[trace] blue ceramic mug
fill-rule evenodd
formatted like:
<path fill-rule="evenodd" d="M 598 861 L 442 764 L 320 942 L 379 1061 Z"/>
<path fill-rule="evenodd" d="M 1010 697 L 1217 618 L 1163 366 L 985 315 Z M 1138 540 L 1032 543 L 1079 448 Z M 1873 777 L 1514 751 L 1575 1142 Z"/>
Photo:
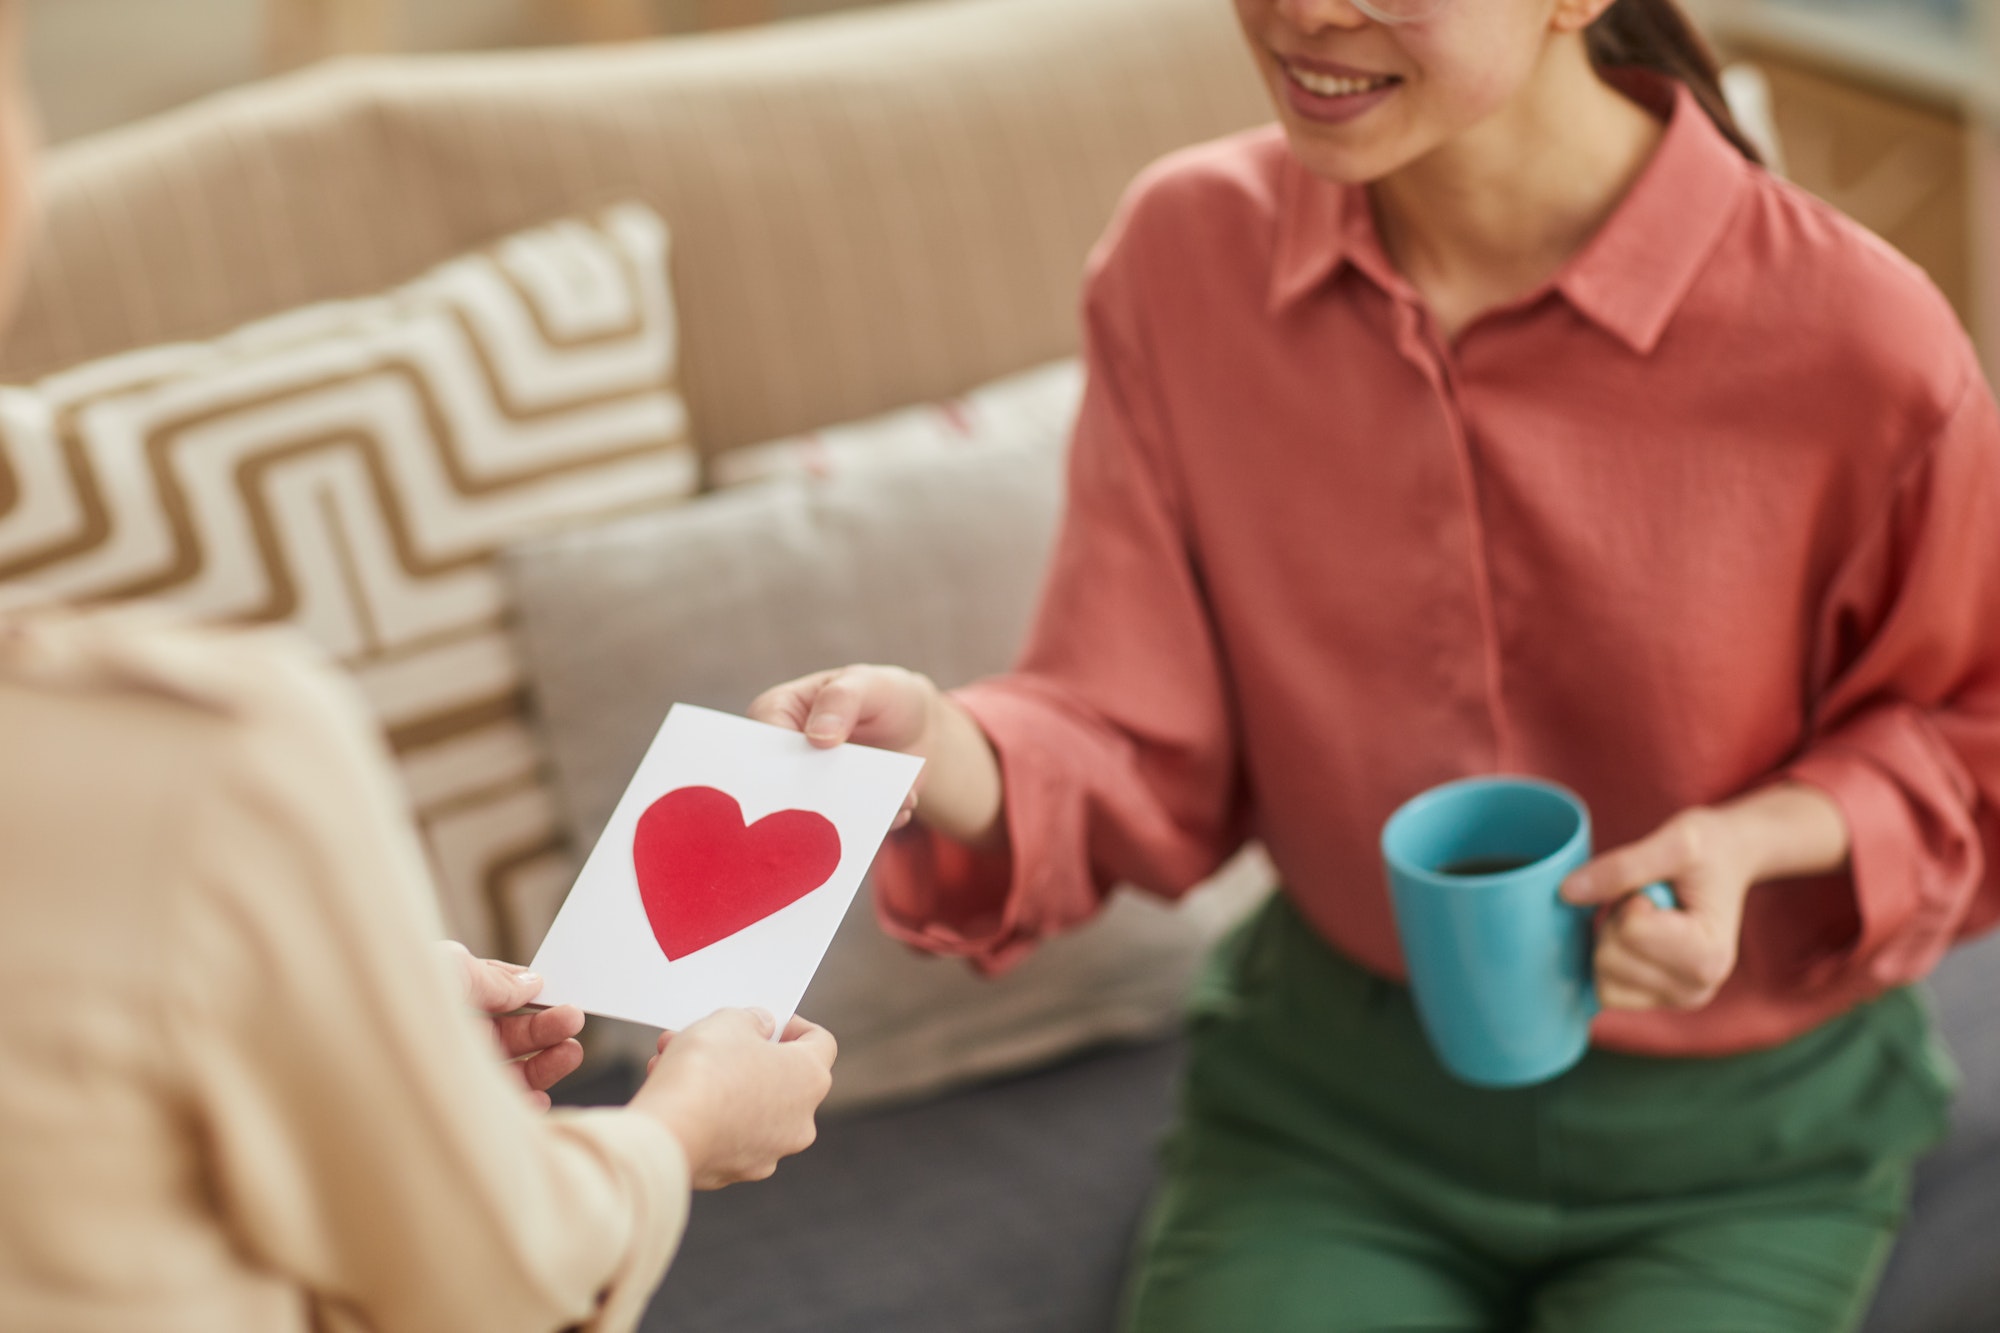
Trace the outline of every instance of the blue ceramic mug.
<path fill-rule="evenodd" d="M 1450 1072 L 1468 1084 L 1516 1088 L 1549 1080 L 1574 1066 L 1588 1046 L 1590 1024 L 1599 1009 L 1591 968 L 1593 909 L 1569 905 L 1558 896 L 1561 883 L 1593 855 L 1588 809 L 1575 794 L 1555 784 L 1521 776 L 1471 778 L 1432 789 L 1406 803 L 1387 821 L 1381 840 L 1401 942 L 1417 1011 L 1433 1049 Z M 1656 883 L 1643 891 L 1663 908 L 1676 906 L 1670 889 Z"/>

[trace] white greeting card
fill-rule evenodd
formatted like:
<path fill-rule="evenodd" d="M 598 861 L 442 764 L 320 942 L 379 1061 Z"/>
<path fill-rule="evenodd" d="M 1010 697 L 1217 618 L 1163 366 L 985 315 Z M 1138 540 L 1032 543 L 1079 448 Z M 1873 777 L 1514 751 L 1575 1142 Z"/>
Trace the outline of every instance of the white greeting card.
<path fill-rule="evenodd" d="M 853 745 L 817 750 L 798 733 L 697 707 L 672 707 L 530 966 L 546 980 L 537 1004 L 575 1004 L 589 1013 L 679 1029 L 723 1007 L 762 1007 L 783 1024 L 792 1016 L 923 763 L 915 757 Z"/>

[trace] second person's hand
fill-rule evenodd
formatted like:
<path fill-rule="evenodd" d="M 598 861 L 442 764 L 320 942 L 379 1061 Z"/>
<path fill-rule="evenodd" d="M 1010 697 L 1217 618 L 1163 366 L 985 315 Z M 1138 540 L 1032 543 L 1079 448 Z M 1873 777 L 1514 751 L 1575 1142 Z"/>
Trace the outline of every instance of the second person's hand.
<path fill-rule="evenodd" d="M 673 1133 L 687 1155 L 693 1187 L 704 1190 L 771 1176 L 779 1160 L 809 1148 L 817 1134 L 813 1116 L 830 1089 L 837 1045 L 828 1031 L 794 1016 L 779 1042 L 770 1041 L 773 1019 L 762 1011 L 724 1010 L 679 1032 L 663 1032 L 643 1085 L 631 1100 L 630 1108 L 653 1116 Z"/>
<path fill-rule="evenodd" d="M 466 997 L 476 1010 L 490 1017 L 501 1055 L 526 1087 L 531 1105 L 545 1111 L 550 1105 L 548 1089 L 581 1066 L 584 1052 L 577 1039 L 584 1028 L 584 1014 L 576 1006 L 563 1005 L 532 1012 L 518 1012 L 535 999 L 542 987 L 542 978 L 522 967 L 495 960 L 475 958 L 460 942 L 448 940 L 438 943 L 449 967 L 461 975 Z"/>

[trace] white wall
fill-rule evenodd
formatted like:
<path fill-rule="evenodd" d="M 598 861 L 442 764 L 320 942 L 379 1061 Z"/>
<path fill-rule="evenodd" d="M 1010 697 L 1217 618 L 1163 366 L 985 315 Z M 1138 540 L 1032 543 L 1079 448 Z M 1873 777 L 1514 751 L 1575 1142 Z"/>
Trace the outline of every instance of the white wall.
<path fill-rule="evenodd" d="M 33 0 L 27 5 L 29 69 L 52 138 L 61 138 L 135 117 L 239 81 L 253 74 L 259 63 L 258 0 Z"/>
<path fill-rule="evenodd" d="M 299 0 L 28 0 L 30 70 L 54 142 L 110 127 L 261 76 L 266 66 L 265 7 Z M 574 39 L 580 31 L 581 0 L 392 0 L 400 14 L 396 45 L 420 51 L 483 49 Z M 636 0 L 660 32 L 686 32 L 721 23 L 797 17 L 881 0 Z"/>
<path fill-rule="evenodd" d="M 58 141 L 140 117 L 260 76 L 264 69 L 263 0 L 29 0 L 29 67 L 52 139 Z M 407 0 L 402 38 L 413 49 L 475 48 L 516 44 L 539 36 L 550 0 Z"/>

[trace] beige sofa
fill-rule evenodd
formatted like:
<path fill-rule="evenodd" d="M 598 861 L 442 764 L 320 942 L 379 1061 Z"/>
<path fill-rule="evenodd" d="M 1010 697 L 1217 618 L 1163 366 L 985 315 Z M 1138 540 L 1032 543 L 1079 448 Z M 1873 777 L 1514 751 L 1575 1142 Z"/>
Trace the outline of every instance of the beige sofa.
<path fill-rule="evenodd" d="M 1123 186 L 1142 165 L 1171 148 L 1257 121 L 1263 100 L 1238 53 L 1226 7 L 1207 0 L 971 0 L 901 7 L 735 34 L 618 48 L 348 62 L 229 95 L 58 151 L 46 168 L 46 224 L 16 328 L 0 347 L 0 382 L 17 383 L 127 349 L 205 337 L 312 302 L 375 293 L 518 229 L 628 199 L 652 206 L 670 226 L 680 380 L 696 443 L 709 455 L 952 393 L 1070 352 L 1079 268 Z M 484 798 L 469 780 L 413 792 L 454 929 L 477 949 L 525 955 L 549 920 L 574 864 L 548 800 Z M 455 748 L 515 749 L 534 768 L 529 742 L 462 709 L 393 735 L 404 766 L 449 770 Z"/>
<path fill-rule="evenodd" d="M 1074 345 L 1073 308 L 1079 266 L 1121 189 L 1143 164 L 1171 148 L 1250 125 L 1268 115 L 1223 5 L 1207 0 L 976 0 L 958 5 L 917 5 L 736 33 L 627 47 L 351 61 L 239 92 L 59 150 L 46 172 L 47 229 L 20 317 L 0 353 L 0 379 L 13 382 L 127 347 L 208 334 L 309 301 L 374 291 L 515 229 L 603 202 L 633 197 L 657 207 L 674 230 L 685 384 L 704 449 L 723 450 L 939 396 L 1057 356 Z"/>

